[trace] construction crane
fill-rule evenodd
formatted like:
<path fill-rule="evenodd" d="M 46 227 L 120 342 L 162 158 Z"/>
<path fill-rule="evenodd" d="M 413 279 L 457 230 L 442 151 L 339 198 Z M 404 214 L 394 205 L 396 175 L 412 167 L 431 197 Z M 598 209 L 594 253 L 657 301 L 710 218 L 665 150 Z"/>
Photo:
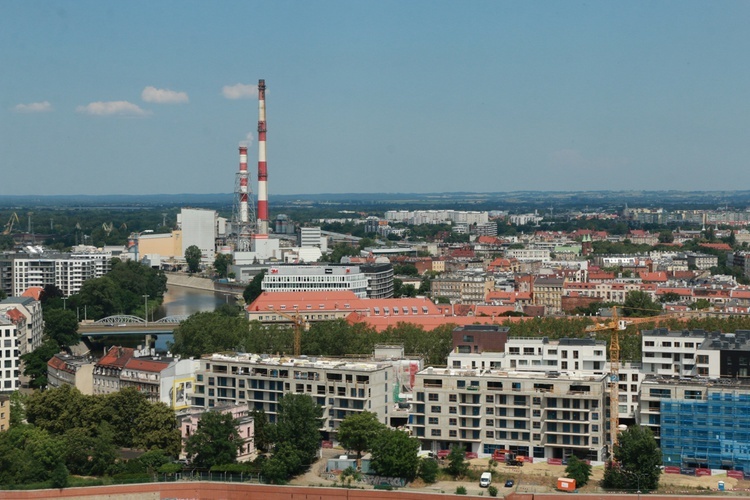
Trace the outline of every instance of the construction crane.
<path fill-rule="evenodd" d="M 294 334 L 294 342 L 293 353 L 295 357 L 300 356 L 301 352 L 301 337 L 303 329 L 309 329 L 309 324 L 297 310 L 293 315 L 278 311 L 273 311 L 277 314 L 293 322 Z"/>
<path fill-rule="evenodd" d="M 613 459 L 613 450 L 618 441 L 619 421 L 619 381 L 620 353 L 619 332 L 626 329 L 630 325 L 634 324 L 649 323 L 657 324 L 662 321 L 678 318 L 680 313 L 648 317 L 623 319 L 618 316 L 618 307 L 612 307 L 613 313 L 611 319 L 602 323 L 588 326 L 585 332 L 592 333 L 603 331 L 611 331 L 609 350 L 610 368 L 609 384 L 610 383 L 609 393 L 610 399 L 610 440 L 611 444 L 610 455 Z"/>
<path fill-rule="evenodd" d="M 19 219 L 17 215 L 17 213 L 13 212 L 10 217 L 7 223 L 6 223 L 4 231 L 3 230 L 2 235 L 6 235 L 10 234 L 12 230 L 15 223 L 19 223 Z"/>

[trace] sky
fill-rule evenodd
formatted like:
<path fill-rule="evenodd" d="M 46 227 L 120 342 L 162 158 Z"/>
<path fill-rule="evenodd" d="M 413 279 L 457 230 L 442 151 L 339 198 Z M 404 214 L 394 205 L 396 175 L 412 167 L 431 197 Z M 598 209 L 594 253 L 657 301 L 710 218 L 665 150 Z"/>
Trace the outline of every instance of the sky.
<path fill-rule="evenodd" d="M 165 1 L 7 0 L 0 3 L 0 195 L 25 195 L 229 193 L 234 190 L 240 142 L 248 143 L 251 184 L 257 194 L 257 81 L 266 80 L 268 185 L 272 194 L 404 192 L 499 192 L 521 190 L 729 190 L 750 188 L 750 1 L 499 1 L 383 0 Z"/>

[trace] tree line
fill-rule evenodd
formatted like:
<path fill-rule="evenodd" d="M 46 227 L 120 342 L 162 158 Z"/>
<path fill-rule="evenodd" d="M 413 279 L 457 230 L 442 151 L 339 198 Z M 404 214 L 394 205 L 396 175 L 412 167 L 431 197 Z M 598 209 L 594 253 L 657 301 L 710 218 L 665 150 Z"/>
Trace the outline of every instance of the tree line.
<path fill-rule="evenodd" d="M 0 433 L 0 485 L 9 486 L 51 481 L 59 487 L 66 485 L 68 474 L 88 476 L 113 475 L 127 471 L 126 464 L 119 457 L 119 449 L 124 447 L 151 451 L 150 457 L 176 457 L 181 450 L 181 439 L 173 410 L 162 403 L 150 403 L 143 394 L 132 388 L 106 395 L 84 395 L 74 388 L 66 385 L 55 389 L 35 392 L 20 403 L 12 406 L 10 430 Z M 159 465 L 170 459 L 160 458 Z"/>
<path fill-rule="evenodd" d="M 311 323 L 309 329 L 301 332 L 301 351 L 303 355 L 330 356 L 371 355 L 376 344 L 402 344 L 406 355 L 423 357 L 426 365 L 444 366 L 452 347 L 452 332 L 456 325 L 450 323 L 426 332 L 421 326 L 403 322 L 379 332 L 363 323 L 350 324 L 344 319 Z M 236 308 L 222 306 L 216 312 L 202 312 L 194 314 L 175 329 L 174 342 L 170 347 L 173 353 L 188 357 L 228 351 L 273 354 L 289 354 L 293 352 L 294 331 L 290 326 L 252 322 L 237 314 Z M 533 317 L 514 322 L 510 318 L 499 321 L 499 325 L 509 327 L 509 337 L 546 337 L 553 341 L 563 338 L 594 338 L 609 343 L 611 331 L 589 332 L 585 328 L 594 324 L 594 317 Z M 740 329 L 750 329 L 750 316 L 693 318 L 687 320 L 673 319 L 660 322 L 657 326 L 675 331 L 699 329 L 707 331 L 733 332 Z M 643 323 L 629 326 L 619 334 L 622 361 L 641 361 L 641 331 L 656 328 L 656 323 Z M 641 308 L 633 308 L 633 316 L 640 316 Z M 607 318 L 595 318 L 600 322 Z"/>

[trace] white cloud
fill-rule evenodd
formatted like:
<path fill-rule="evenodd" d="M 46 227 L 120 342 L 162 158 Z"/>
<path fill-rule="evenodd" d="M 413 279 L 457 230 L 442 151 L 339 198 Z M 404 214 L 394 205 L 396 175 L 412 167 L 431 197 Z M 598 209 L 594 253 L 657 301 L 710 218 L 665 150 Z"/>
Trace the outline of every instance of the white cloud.
<path fill-rule="evenodd" d="M 188 94 L 185 92 L 180 92 L 167 89 L 158 89 L 152 86 L 146 86 L 142 92 L 141 96 L 142 100 L 146 102 L 166 104 L 185 103 L 189 102 Z"/>
<path fill-rule="evenodd" d="M 244 144 L 248 146 L 249 148 L 253 144 L 255 137 L 253 133 L 254 132 L 248 132 L 245 139 Z"/>
<path fill-rule="evenodd" d="M 16 112 L 23 113 L 33 113 L 48 112 L 53 110 L 51 103 L 47 101 L 39 102 L 24 104 L 22 103 L 15 106 L 14 109 Z"/>
<path fill-rule="evenodd" d="M 239 83 L 234 85 L 228 86 L 224 86 L 222 89 L 222 93 L 225 98 L 230 99 L 243 99 L 257 97 L 258 93 L 257 85 L 248 85 Z"/>
<path fill-rule="evenodd" d="M 85 106 L 78 106 L 75 110 L 79 113 L 100 116 L 118 115 L 139 116 L 149 115 L 150 111 L 144 110 L 137 105 L 126 101 L 112 101 L 104 102 L 101 101 L 97 102 L 92 102 Z"/>

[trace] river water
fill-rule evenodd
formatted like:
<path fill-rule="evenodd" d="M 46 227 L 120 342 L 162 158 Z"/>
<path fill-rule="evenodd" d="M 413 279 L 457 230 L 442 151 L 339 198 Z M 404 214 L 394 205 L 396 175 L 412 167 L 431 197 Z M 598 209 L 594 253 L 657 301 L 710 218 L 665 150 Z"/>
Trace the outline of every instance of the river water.
<path fill-rule="evenodd" d="M 148 320 L 153 321 L 167 316 L 182 315 L 190 315 L 197 312 L 213 311 L 219 306 L 225 303 L 234 303 L 234 297 L 228 294 L 171 285 L 165 293 L 163 303 Z M 144 338 L 139 336 L 118 336 L 97 338 L 89 340 L 89 346 L 93 353 L 101 353 L 106 348 L 115 345 L 135 348 L 144 344 Z M 166 352 L 168 348 L 167 342 L 173 342 L 173 334 L 157 336 L 151 347 L 155 348 L 157 352 Z"/>
<path fill-rule="evenodd" d="M 233 298 L 230 295 L 196 289 L 177 286 L 169 285 L 162 304 L 155 313 L 154 319 L 160 319 L 167 316 L 180 315 L 190 315 L 196 312 L 212 311 L 217 307 L 226 302 L 232 302 Z"/>

